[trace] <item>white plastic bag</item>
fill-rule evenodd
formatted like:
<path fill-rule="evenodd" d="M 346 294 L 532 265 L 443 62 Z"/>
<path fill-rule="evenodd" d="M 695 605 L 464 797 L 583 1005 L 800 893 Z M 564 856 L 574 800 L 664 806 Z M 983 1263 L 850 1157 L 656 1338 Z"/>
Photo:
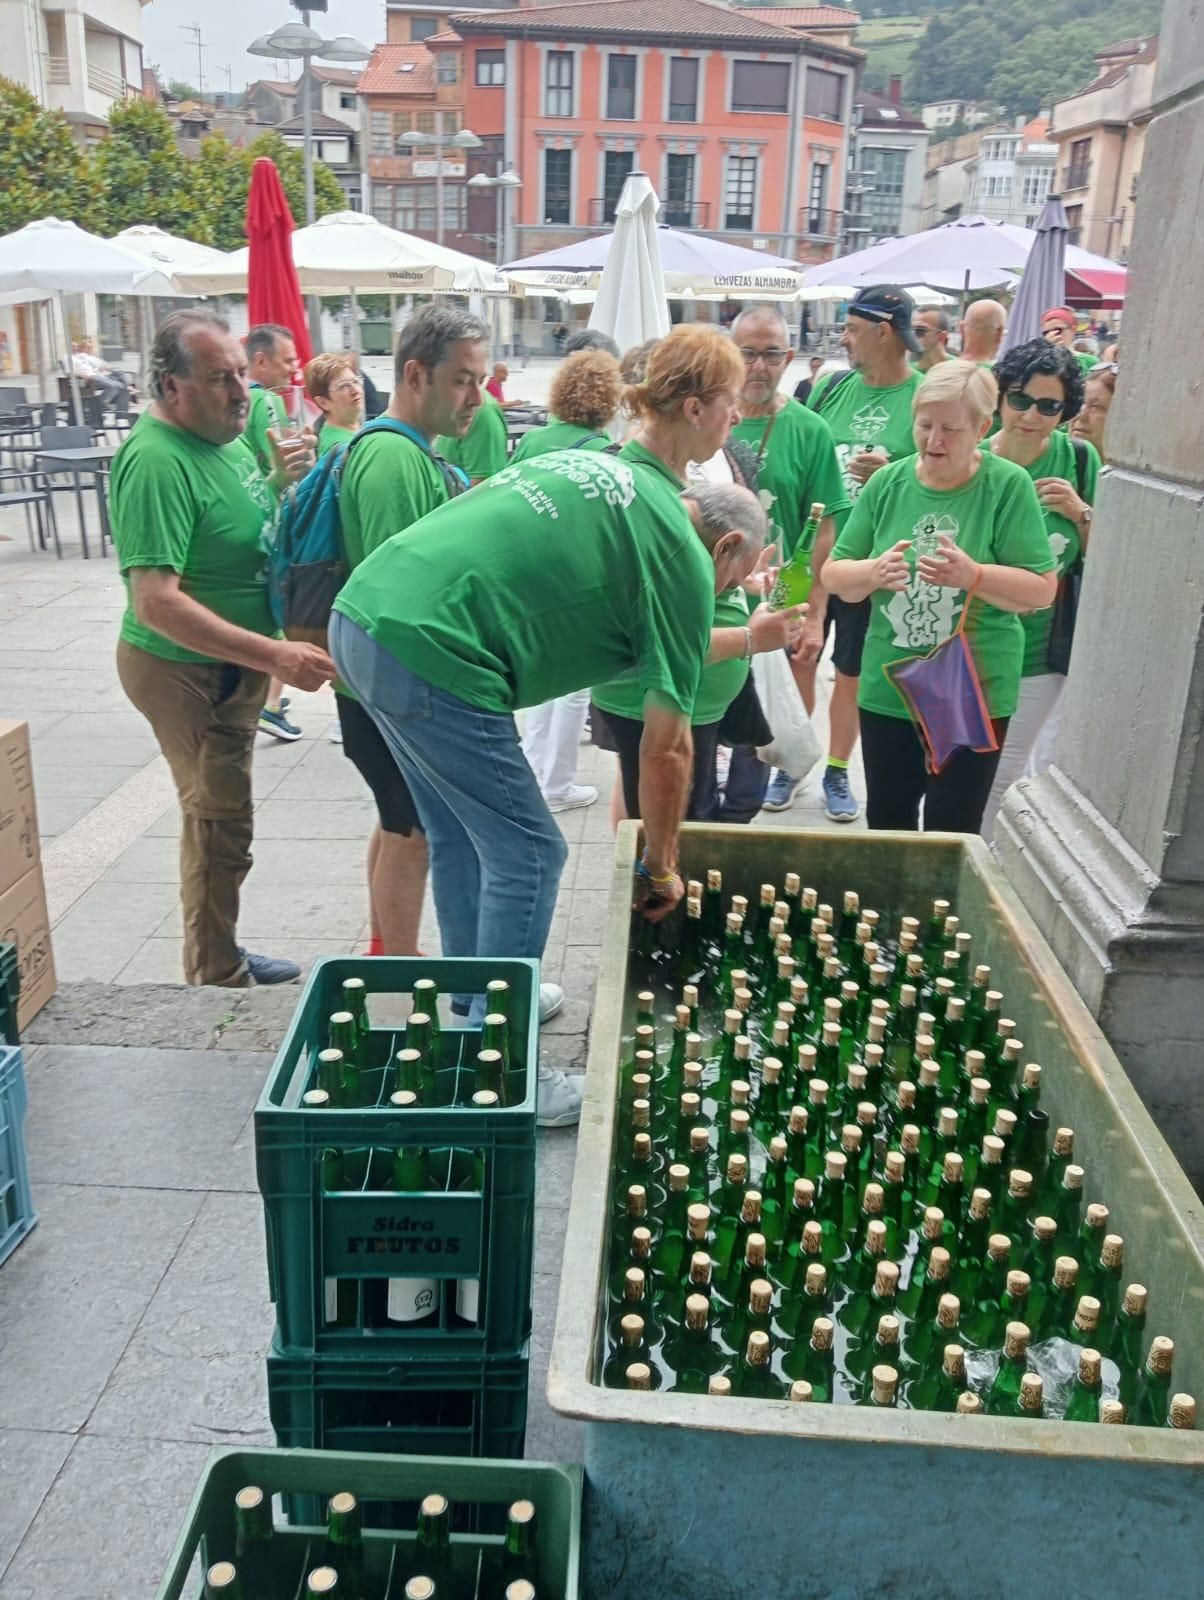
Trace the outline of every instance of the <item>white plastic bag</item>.
<path fill-rule="evenodd" d="M 757 694 L 766 718 L 773 732 L 773 740 L 767 745 L 757 748 L 757 755 L 764 763 L 781 768 L 797 779 L 805 779 L 821 757 L 821 750 L 784 651 L 776 649 L 753 655 L 752 668 Z"/>

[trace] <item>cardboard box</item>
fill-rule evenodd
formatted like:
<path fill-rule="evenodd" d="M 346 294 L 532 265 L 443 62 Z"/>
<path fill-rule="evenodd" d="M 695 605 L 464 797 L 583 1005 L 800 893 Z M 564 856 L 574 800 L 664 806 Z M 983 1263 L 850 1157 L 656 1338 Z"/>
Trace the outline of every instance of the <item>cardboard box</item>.
<path fill-rule="evenodd" d="M 0 719 L 0 896 L 5 894 L 40 862 L 40 849 L 28 728 L 26 723 Z"/>
<path fill-rule="evenodd" d="M 50 925 L 41 866 L 37 865 L 0 896 L 0 943 L 13 942 L 17 948 L 20 989 L 17 1013 L 19 1028 L 23 1031 L 56 992 L 56 979 L 51 944 Z"/>

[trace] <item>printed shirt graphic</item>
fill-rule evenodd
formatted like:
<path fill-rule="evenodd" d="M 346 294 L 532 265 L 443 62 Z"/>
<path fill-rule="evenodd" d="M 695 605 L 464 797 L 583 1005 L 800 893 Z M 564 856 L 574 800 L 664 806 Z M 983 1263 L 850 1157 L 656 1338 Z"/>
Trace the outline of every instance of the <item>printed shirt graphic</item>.
<path fill-rule="evenodd" d="M 904 383 L 886 388 L 870 387 L 858 372 L 841 382 L 821 414 L 832 435 L 848 501 L 854 503 L 864 487 L 848 470 L 848 461 L 861 449 L 885 449 L 892 463 L 915 454 L 912 424 L 912 404 L 914 393 L 925 375 L 912 371 Z M 820 403 L 831 379 L 827 378 L 818 386 L 811 400 L 813 410 Z M 849 517 L 847 508 L 836 515 L 838 534 Z"/>
<path fill-rule="evenodd" d="M 686 716 L 692 713 L 714 617 L 714 568 L 691 524 L 676 479 L 649 453 L 633 442 L 618 456 L 586 450 L 559 451 L 504 469 L 486 483 L 448 503 L 376 549 L 354 572 L 334 605 L 418 676 L 479 708 L 502 714 L 632 672 L 643 694 L 652 693 Z"/>
<path fill-rule="evenodd" d="M 764 451 L 757 490 L 771 522 L 771 537 L 778 545 L 782 563 L 793 555 L 813 502 L 823 502 L 828 515 L 843 516 L 852 506 L 831 436 L 820 417 L 791 398 L 777 414 Z M 733 429 L 732 436 L 757 451 L 766 435 L 768 418 L 745 418 Z"/>
<path fill-rule="evenodd" d="M 1022 677 L 1048 674 L 1048 647 L 1053 618 L 1053 606 L 1020 617 L 1025 644 Z M 1042 478 L 1061 478 L 1077 489 L 1076 462 L 1073 443 L 1064 432 L 1054 431 L 1043 454 L 1025 470 L 1033 481 Z M 1079 530 L 1075 524 L 1056 511 L 1044 510 L 1044 518 L 1060 581 L 1075 564 L 1082 549 Z M 1084 478 L 1083 497 L 1088 504 L 1094 505 L 1101 465 L 1095 446 L 1083 441 L 1087 456 Z"/>
<path fill-rule="evenodd" d="M 1055 564 L 1041 509 L 1032 481 L 1023 469 L 984 450 L 974 477 L 958 490 L 931 490 L 918 482 L 915 459 L 899 461 L 874 474 L 853 509 L 833 551 L 833 559 L 877 558 L 901 538 L 912 539 L 921 552 L 935 549 L 941 533 L 946 533 L 977 562 L 1014 566 L 1037 572 L 1051 571 Z M 882 670 L 889 663 L 930 652 L 954 634 L 967 598 L 964 591 L 924 583 L 915 574 L 915 550 L 907 552 L 913 577 L 901 592 L 877 591 L 873 594 L 870 626 L 864 649 L 858 703 L 865 710 L 907 718 L 907 707 Z M 1025 644 L 1020 617 L 975 599 L 966 631 L 991 717 L 1011 716 L 1015 708 Z"/>
<path fill-rule="evenodd" d="M 120 638 L 164 659 L 201 664 L 215 659 L 186 649 L 138 621 L 128 600 L 129 570 L 141 567 L 167 568 L 179 574 L 183 591 L 223 619 L 257 634 L 272 636 L 276 632 L 267 597 L 264 529 L 275 510 L 275 497 L 243 436 L 227 446 L 216 446 L 144 412 L 114 458 L 109 492 L 114 543 L 128 590 Z"/>

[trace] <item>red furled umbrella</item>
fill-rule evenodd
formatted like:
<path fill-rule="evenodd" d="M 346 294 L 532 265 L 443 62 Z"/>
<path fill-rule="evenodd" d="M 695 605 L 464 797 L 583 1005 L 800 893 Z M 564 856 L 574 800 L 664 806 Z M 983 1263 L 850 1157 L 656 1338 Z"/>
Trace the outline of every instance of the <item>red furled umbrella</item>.
<path fill-rule="evenodd" d="M 275 164 L 268 158 L 257 158 L 253 166 L 247 206 L 246 231 L 249 243 L 248 285 L 248 314 L 250 326 L 273 322 L 289 329 L 294 337 L 299 362 L 303 367 L 312 354 L 305 308 L 292 255 L 291 236 L 296 227 Z"/>

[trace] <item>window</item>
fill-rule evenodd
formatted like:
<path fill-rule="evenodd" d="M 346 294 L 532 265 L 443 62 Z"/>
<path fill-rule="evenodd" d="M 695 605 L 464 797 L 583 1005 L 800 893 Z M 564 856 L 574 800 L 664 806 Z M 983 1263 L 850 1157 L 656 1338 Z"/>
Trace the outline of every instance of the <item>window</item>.
<path fill-rule="evenodd" d="M 357 98 L 354 93 L 346 92 L 340 92 L 339 101 L 339 106 L 341 110 L 353 111 L 357 109 Z"/>
<path fill-rule="evenodd" d="M 695 174 L 695 157 L 691 154 L 669 154 L 666 159 L 665 196 L 663 219 L 669 227 L 688 227 L 692 225 L 693 213 Z"/>
<path fill-rule="evenodd" d="M 1069 149 L 1069 157 L 1064 176 L 1063 189 L 1085 188 L 1089 182 L 1091 146 L 1091 137 L 1071 141 Z"/>
<path fill-rule="evenodd" d="M 1065 207 L 1068 226 L 1068 232 L 1067 239 L 1069 243 L 1077 245 L 1081 242 L 1083 209 L 1081 205 Z"/>
<path fill-rule="evenodd" d="M 475 52 L 475 82 L 477 86 L 499 87 L 505 85 L 505 52 L 501 50 L 486 50 L 482 49 Z"/>
<path fill-rule="evenodd" d="M 544 151 L 544 223 L 566 225 L 571 222 L 571 195 L 572 151 L 549 149 Z"/>
<path fill-rule="evenodd" d="M 1052 171 L 1047 168 L 1024 174 L 1022 190 L 1022 204 L 1028 207 L 1041 206 L 1048 197 L 1052 180 Z"/>
<path fill-rule="evenodd" d="M 410 26 L 411 42 L 422 42 L 441 30 L 442 23 L 440 18 L 434 17 L 412 16 Z"/>
<path fill-rule="evenodd" d="M 603 222 L 609 224 L 615 221 L 617 203 L 625 181 L 633 168 L 634 156 L 632 152 L 606 151 L 604 157 L 603 194 Z"/>
<path fill-rule="evenodd" d="M 699 62 L 697 58 L 679 57 L 675 56 L 670 59 L 668 120 L 672 122 L 693 122 L 697 120 L 697 107 L 699 83 Z"/>
<path fill-rule="evenodd" d="M 905 151 L 892 149 L 863 147 L 858 156 L 859 167 L 867 176 L 870 192 L 865 198 L 863 210 L 874 238 L 893 236 L 901 231 L 903 191 L 907 156 Z"/>
<path fill-rule="evenodd" d="M 371 111 L 369 120 L 370 142 L 370 154 L 378 156 L 388 156 L 394 154 L 394 144 L 391 113 L 385 112 Z"/>
<path fill-rule="evenodd" d="M 808 196 L 808 206 L 807 229 L 809 233 L 821 235 L 835 231 L 825 226 L 831 168 L 825 163 L 813 162 L 811 167 Z"/>
<path fill-rule="evenodd" d="M 438 53 L 437 59 L 437 83 L 445 85 L 454 85 L 458 80 L 458 56 L 452 52 Z"/>
<path fill-rule="evenodd" d="M 732 80 L 731 107 L 733 111 L 786 113 L 788 105 L 791 67 L 789 63 L 737 60 L 732 63 Z"/>
<path fill-rule="evenodd" d="M 1011 197 L 1011 175 L 992 174 L 987 176 L 986 181 L 985 194 L 986 198 L 996 198 L 1000 199 Z"/>
<path fill-rule="evenodd" d="M 833 120 L 842 120 L 843 94 L 843 75 L 808 66 L 806 76 L 805 115 Z"/>
<path fill-rule="evenodd" d="M 751 230 L 754 225 L 754 213 L 757 161 L 756 157 L 742 157 L 728 156 L 725 191 L 725 214 L 724 227 L 733 230 Z"/>
<path fill-rule="evenodd" d="M 610 119 L 634 120 L 636 115 L 636 95 L 637 57 L 633 55 L 610 54 L 607 59 L 607 82 L 606 117 Z"/>
<path fill-rule="evenodd" d="M 559 117 L 571 117 L 573 112 L 574 57 L 571 52 L 549 51 L 546 60 L 545 115 Z"/>
<path fill-rule="evenodd" d="M 423 132 L 436 132 L 436 119 L 434 111 L 423 111 L 415 114 L 414 121 L 415 130 Z"/>

